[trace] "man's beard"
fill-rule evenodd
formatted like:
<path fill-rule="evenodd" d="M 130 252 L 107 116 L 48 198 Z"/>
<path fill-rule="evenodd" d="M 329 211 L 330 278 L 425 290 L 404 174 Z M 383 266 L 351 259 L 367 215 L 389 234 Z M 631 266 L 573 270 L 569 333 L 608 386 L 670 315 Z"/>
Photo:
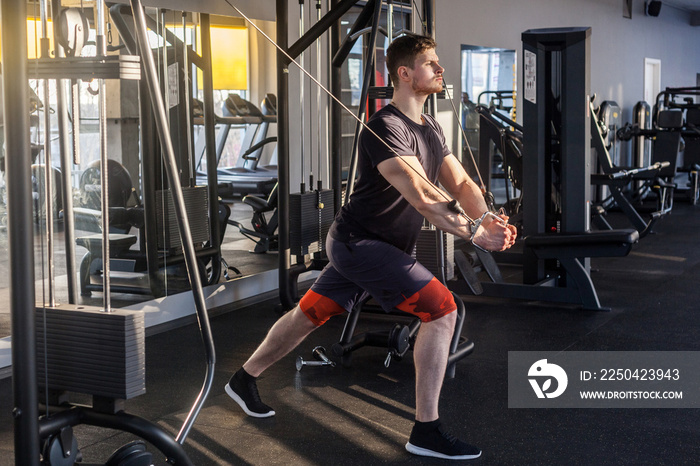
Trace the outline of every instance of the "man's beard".
<path fill-rule="evenodd" d="M 416 94 L 423 95 L 429 95 L 435 93 L 441 92 L 443 89 L 442 82 L 435 81 L 431 81 L 430 85 L 424 85 L 419 84 L 414 80 L 412 83 L 412 89 Z"/>

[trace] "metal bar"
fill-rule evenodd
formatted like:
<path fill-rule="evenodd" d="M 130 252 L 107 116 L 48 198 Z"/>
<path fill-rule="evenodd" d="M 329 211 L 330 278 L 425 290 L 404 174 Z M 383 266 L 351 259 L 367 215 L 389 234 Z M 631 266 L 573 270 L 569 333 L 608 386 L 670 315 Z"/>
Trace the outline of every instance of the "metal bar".
<path fill-rule="evenodd" d="M 218 251 L 221 243 L 218 208 L 218 173 L 217 169 L 218 163 L 215 132 L 216 118 L 214 107 L 214 100 L 210 27 L 210 16 L 206 14 L 200 14 L 201 41 L 202 47 L 200 53 L 203 58 L 201 67 L 202 71 L 203 104 L 204 120 L 205 153 L 207 161 L 207 185 L 209 201 L 210 237 L 210 246 Z M 220 253 L 211 260 L 220 260 Z M 196 171 L 191 174 L 196 181 Z"/>
<path fill-rule="evenodd" d="M 324 33 L 337 21 L 353 6 L 359 1 L 357 0 L 343 0 L 337 4 L 319 21 L 314 24 L 309 30 L 287 49 L 287 53 L 294 59 L 302 52 L 312 45 L 314 41 Z"/>
<path fill-rule="evenodd" d="M 124 18 L 123 11 L 127 11 L 128 6 L 121 4 L 115 4 L 110 6 L 110 16 L 128 52 L 132 55 L 136 55 L 138 52 L 137 46 L 134 38 L 129 29 L 129 27 Z"/>
<path fill-rule="evenodd" d="M 41 437 L 44 438 L 59 433 L 61 428 L 68 426 L 73 426 L 81 424 L 113 429 L 131 433 L 146 440 L 167 456 L 167 464 L 189 466 L 193 464 L 182 447 L 159 426 L 145 419 L 122 412 L 114 414 L 104 413 L 85 407 L 75 407 L 42 419 L 41 424 Z M 35 450 L 39 451 L 37 443 Z"/>
<path fill-rule="evenodd" d="M 163 91 L 162 95 L 166 112 L 168 127 L 171 128 L 171 114 L 169 77 L 168 60 L 168 44 L 166 40 L 163 40 L 158 57 L 162 57 L 161 68 L 162 78 L 162 82 L 161 88 Z M 167 33 L 166 20 L 166 14 L 167 10 L 158 8 L 157 13 L 160 18 L 159 29 L 156 29 L 156 33 L 165 39 Z"/>
<path fill-rule="evenodd" d="M 286 56 L 278 50 L 277 58 L 278 127 L 278 181 L 279 195 L 278 199 L 279 221 L 278 229 L 279 245 L 279 292 L 282 306 L 287 309 L 291 309 L 296 305 L 290 277 L 290 241 L 289 237 L 290 229 L 289 215 L 290 189 L 289 164 L 289 62 Z M 288 11 L 288 5 L 286 0 L 276 0 L 276 33 L 278 45 L 284 50 L 288 45 L 288 29 L 287 25 Z"/>
<path fill-rule="evenodd" d="M 110 14 L 115 25 L 126 47 L 130 54 L 137 54 L 134 36 L 129 26 L 126 22 L 124 18 L 125 13 L 130 13 L 129 6 L 124 4 L 115 4 L 110 6 Z M 193 64 L 201 68 L 204 66 L 202 57 L 195 52 L 192 48 L 188 48 L 188 61 Z M 182 43 L 176 35 L 169 31 L 166 31 L 168 42 L 172 44 L 176 47 L 181 47 Z M 146 17 L 147 26 L 153 30 L 156 30 L 155 22 L 151 17 Z"/>
<path fill-rule="evenodd" d="M 184 95 L 185 101 L 184 103 L 186 119 L 186 129 L 187 149 L 188 157 L 190 161 L 190 186 L 196 186 L 196 161 L 194 155 L 193 131 L 192 124 L 191 99 L 191 86 L 190 82 L 191 64 L 188 58 L 188 50 L 186 37 L 187 31 L 187 14 L 183 11 L 181 14 L 181 22 L 183 33 L 182 53 L 184 76 Z"/>
<path fill-rule="evenodd" d="M 109 207 L 109 194 L 108 161 L 106 115 L 107 111 L 106 102 L 106 88 L 104 79 L 99 79 L 98 83 L 99 91 L 99 135 L 100 157 L 101 197 L 102 247 L 102 280 L 103 304 L 105 312 L 112 312 L 111 305 L 110 274 Z M 96 29 L 97 29 L 96 42 L 97 47 L 96 54 L 100 57 L 106 56 L 106 46 L 104 32 L 105 15 L 103 1 L 97 1 L 97 8 Z"/>
<path fill-rule="evenodd" d="M 157 248 L 146 247 L 147 244 L 158 244 L 158 235 L 155 221 L 151 212 L 156 212 L 156 191 L 163 188 L 156 183 L 157 175 L 157 169 L 154 156 L 160 149 L 158 142 L 154 135 L 154 122 L 153 111 L 147 98 L 148 86 L 145 80 L 139 80 L 138 87 L 140 153 L 141 165 L 141 195 L 146 217 L 144 225 L 141 229 L 141 249 L 146 257 L 149 287 L 154 297 L 158 298 L 163 296 L 167 285 L 162 275 L 158 273 L 160 265 L 159 252 Z M 141 73 L 141 66 L 134 30 L 134 23 L 133 14 L 129 5 L 123 4 L 115 4 L 110 7 L 110 13 L 112 20 L 120 35 L 121 39 L 130 54 L 139 60 L 139 77 Z M 132 19 L 129 24 L 124 18 L 128 15 Z"/>
<path fill-rule="evenodd" d="M 55 298 L 55 274 L 54 251 L 54 206 L 53 191 L 58 187 L 54 188 L 54 183 L 51 156 L 51 121 L 49 108 L 50 104 L 49 80 L 45 79 L 43 84 L 45 108 L 44 115 L 44 126 L 43 143 L 44 161 L 43 174 L 44 178 L 43 193 L 43 203 L 45 212 L 44 225 L 44 230 L 46 234 L 46 240 L 47 272 L 46 279 L 48 287 L 48 299 L 44 296 L 42 299 L 43 303 L 53 307 L 56 303 Z M 37 217 L 41 220 L 40 208 L 37 204 Z"/>
<path fill-rule="evenodd" d="M 321 112 L 322 104 L 322 90 L 317 86 L 316 105 L 317 119 L 317 141 L 318 173 L 317 188 L 318 190 L 322 189 L 323 184 L 322 167 L 322 130 L 323 116 L 325 112 Z M 321 51 L 322 49 L 320 37 L 316 40 L 316 48 L 317 78 L 320 82 L 322 79 L 322 66 Z M 322 5 L 321 0 L 316 0 L 316 23 L 320 22 L 322 15 Z"/>
<path fill-rule="evenodd" d="M 350 167 L 347 183 L 346 193 L 344 202 L 347 203 L 354 189 L 354 185 L 357 168 L 359 145 L 359 138 L 362 126 L 360 122 L 365 120 L 367 109 L 367 97 L 371 81 L 375 66 L 376 44 L 376 40 L 381 14 L 382 0 L 376 0 L 375 5 L 371 29 L 367 46 L 367 57 L 363 79 L 358 116 L 360 120 L 356 123 Z"/>
<path fill-rule="evenodd" d="M 45 58 L 33 59 L 28 61 L 28 68 L 36 79 L 81 79 L 87 81 L 94 79 L 127 79 L 136 80 L 140 79 L 140 65 L 138 57 L 130 55 L 117 55 L 119 56 L 71 57 Z"/>
<path fill-rule="evenodd" d="M 388 42 L 390 44 L 393 39 L 393 21 L 394 7 L 393 0 L 387 0 L 387 7 L 388 7 L 386 19 L 387 27 L 386 26 Z"/>
<path fill-rule="evenodd" d="M 190 283 L 195 303 L 196 311 L 205 349 L 205 354 L 207 362 L 204 384 L 181 429 L 176 438 L 177 443 L 183 444 L 210 391 L 213 382 L 215 361 L 215 350 L 203 292 L 198 270 L 197 261 L 179 179 L 176 160 L 167 124 L 167 117 L 160 91 L 155 64 L 148 41 L 144 8 L 139 0 L 131 0 L 131 5 L 134 16 L 137 43 L 139 47 L 144 64 L 144 69 L 151 102 L 156 118 L 156 124 L 163 149 L 164 163 L 173 197 L 176 215 Z"/>
<path fill-rule="evenodd" d="M 141 249 L 146 254 L 147 269 L 149 280 L 149 285 L 154 297 L 160 297 L 164 295 L 166 287 L 162 275 L 158 273 L 159 267 L 159 253 L 158 248 L 145 246 L 159 243 L 154 212 L 156 211 L 156 190 L 163 189 L 156 184 L 156 166 L 155 155 L 160 149 L 155 136 L 153 111 L 147 99 L 148 87 L 144 79 L 139 84 L 139 97 L 140 123 L 139 127 L 142 174 L 141 178 L 142 184 L 142 201 L 144 206 L 145 220 L 141 233 L 143 241 Z"/>
<path fill-rule="evenodd" d="M 435 21 L 436 15 L 435 8 L 435 4 L 433 0 L 424 0 L 422 3 L 423 13 L 424 29 L 424 33 L 430 37 L 435 38 L 435 31 L 436 27 Z"/>
<path fill-rule="evenodd" d="M 77 290 L 75 260 L 76 255 L 75 244 L 75 235 L 72 192 L 71 188 L 72 156 L 69 143 L 69 123 L 67 103 L 66 81 L 58 79 L 57 84 L 57 108 L 59 132 L 61 136 L 60 141 L 60 161 L 63 196 L 64 243 L 66 258 L 66 269 L 68 293 L 68 303 L 77 304 Z M 61 7 L 61 0 L 53 0 L 51 4 L 51 18 L 58 18 Z M 59 21 L 53 20 L 54 37 L 58 37 Z M 56 44 L 56 56 L 64 56 L 63 46 Z M 79 122 L 76 117 L 74 121 L 74 131 L 78 128 Z"/>
<path fill-rule="evenodd" d="M 422 4 L 423 9 L 424 27 L 424 34 L 433 38 L 435 38 L 435 6 L 432 0 L 425 0 Z M 430 114 L 435 115 L 437 114 L 437 95 L 433 93 L 428 98 L 426 105 Z M 478 174 L 478 166 L 475 169 Z M 481 183 L 482 187 L 483 183 Z"/>
<path fill-rule="evenodd" d="M 52 176 L 51 155 L 51 132 L 50 91 L 50 84 L 48 79 L 43 79 L 44 105 L 44 130 L 43 135 L 44 171 L 43 199 L 45 214 L 44 222 L 46 237 L 47 273 L 46 277 L 48 286 L 48 300 L 42 295 L 43 303 L 53 307 L 55 303 L 55 276 L 54 253 L 54 220 L 53 215 L 54 205 L 52 193 L 54 181 Z M 48 13 L 46 0 L 41 0 L 40 5 L 40 18 L 42 35 L 40 41 L 41 56 L 46 58 L 50 56 L 50 45 L 48 33 Z M 41 217 L 39 206 L 37 206 L 37 218 Z"/>
<path fill-rule="evenodd" d="M 28 96 L 26 2 L 3 1 L 0 5 L 3 68 L 14 72 L 3 74 L 4 114 L 17 116 L 5 120 L 6 173 L 8 224 L 8 252 L 10 267 L 9 280 L 12 340 L 12 366 L 14 437 L 15 465 L 39 465 L 39 449 L 36 362 L 34 267 L 32 204 L 29 109 Z"/>
<path fill-rule="evenodd" d="M 365 28 L 371 19 L 374 9 L 374 4 L 375 0 L 369 0 L 357 17 L 352 27 L 343 41 L 339 45 L 332 58 L 332 65 L 340 68 L 349 54 L 356 40 L 351 40 L 355 33 Z M 338 32 L 339 36 L 340 38 L 340 32 Z"/>
<path fill-rule="evenodd" d="M 305 140 L 305 132 L 304 91 L 305 87 L 304 74 L 300 69 L 299 76 L 299 94 L 300 122 L 301 133 L 300 142 L 300 160 L 301 178 L 300 191 L 303 195 L 305 192 L 305 184 L 304 179 L 305 173 L 305 159 L 306 157 L 304 144 Z M 299 34 L 300 38 L 303 37 L 304 31 L 304 0 L 299 0 L 300 15 L 299 26 Z M 305 67 L 304 58 L 304 47 L 299 54 L 299 60 L 302 67 Z M 309 189 L 313 189 L 312 185 Z"/>
<path fill-rule="evenodd" d="M 330 183 L 334 190 L 334 212 L 338 213 L 342 204 L 342 158 L 341 153 L 342 131 L 342 109 L 335 101 L 331 99 L 330 152 Z M 341 66 L 333 63 L 331 59 L 330 68 L 330 79 L 331 91 L 333 95 L 340 97 L 342 92 L 342 73 Z M 331 27 L 330 52 L 330 56 L 335 56 L 340 48 L 341 45 L 340 20 L 336 20 Z M 332 0 L 334 7 L 340 0 Z"/>

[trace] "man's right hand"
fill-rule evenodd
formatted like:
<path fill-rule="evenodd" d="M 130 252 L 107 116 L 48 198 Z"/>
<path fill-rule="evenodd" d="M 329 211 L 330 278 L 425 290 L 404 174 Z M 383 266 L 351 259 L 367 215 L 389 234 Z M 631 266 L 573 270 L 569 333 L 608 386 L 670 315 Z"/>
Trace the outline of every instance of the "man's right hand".
<path fill-rule="evenodd" d="M 513 225 L 508 224 L 508 217 L 504 215 L 494 215 L 486 216 L 473 237 L 472 242 L 482 248 L 491 251 L 503 251 L 513 246 L 517 238 L 517 228 Z"/>

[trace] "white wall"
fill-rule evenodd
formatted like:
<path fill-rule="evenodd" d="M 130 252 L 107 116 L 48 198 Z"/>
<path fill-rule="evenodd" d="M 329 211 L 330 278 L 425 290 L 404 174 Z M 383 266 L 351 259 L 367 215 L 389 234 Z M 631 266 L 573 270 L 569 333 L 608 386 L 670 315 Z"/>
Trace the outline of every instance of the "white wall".
<path fill-rule="evenodd" d="M 622 0 L 491 0 L 487 2 L 480 0 L 436 0 L 436 36 L 440 61 L 445 68 L 447 82 L 459 87 L 460 45 L 465 44 L 516 49 L 518 68 L 522 63 L 522 50 L 521 33 L 528 29 L 556 27 L 588 26 L 592 28 L 591 41 L 591 92 L 597 94 L 597 101 L 614 100 L 623 108 L 623 121 L 631 121 L 631 110 L 636 102 L 643 99 L 644 57 L 661 59 L 661 87 L 687 87 L 696 85 L 696 74 L 700 72 L 700 27 L 690 26 L 690 14 L 664 4 L 658 17 L 644 16 L 644 1 L 634 0 L 632 19 L 623 18 Z M 521 87 L 522 72 L 518 69 L 518 86 Z M 455 147 L 459 146 L 457 134 L 454 134 Z"/>

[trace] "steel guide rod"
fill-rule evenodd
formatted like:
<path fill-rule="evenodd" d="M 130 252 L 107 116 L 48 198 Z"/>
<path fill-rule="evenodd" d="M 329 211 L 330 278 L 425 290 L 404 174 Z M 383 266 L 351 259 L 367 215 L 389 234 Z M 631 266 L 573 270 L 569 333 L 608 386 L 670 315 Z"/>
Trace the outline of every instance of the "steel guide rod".
<path fill-rule="evenodd" d="M 326 113 L 321 111 L 322 105 L 322 93 L 321 89 L 317 87 L 316 102 L 316 110 L 318 119 L 317 124 L 317 146 L 318 168 L 318 175 L 317 188 L 318 190 L 322 189 L 323 182 L 321 161 L 322 155 L 322 140 L 321 133 L 323 126 L 323 114 Z M 320 37 L 316 40 L 316 60 L 317 67 L 316 69 L 317 77 L 321 82 L 322 78 L 322 68 L 321 51 L 322 49 Z M 320 21 L 322 17 L 322 5 L 321 0 L 316 0 L 316 22 Z"/>
<path fill-rule="evenodd" d="M 100 77 L 98 81 L 99 95 L 98 103 L 99 109 L 99 134 L 100 156 L 101 198 L 102 254 L 103 304 L 105 312 L 112 312 L 111 300 L 109 224 L 109 192 L 108 169 L 107 139 L 106 116 L 107 109 L 106 104 L 106 88 L 104 79 Z M 97 10 L 96 27 L 97 31 L 96 40 L 97 56 L 106 57 L 106 46 L 104 32 L 105 14 L 103 1 L 97 0 Z"/>
<path fill-rule="evenodd" d="M 187 115 L 191 115 L 191 92 L 190 81 L 191 65 L 188 59 L 187 36 L 187 14 L 183 11 L 181 14 L 181 25 L 183 32 L 183 36 L 182 51 L 184 76 L 183 77 L 184 82 L 185 114 Z M 193 187 L 196 183 L 196 162 L 193 156 L 193 144 L 192 125 L 188 124 L 186 128 L 187 152 L 191 161 L 190 174 L 190 187 Z"/>
<path fill-rule="evenodd" d="M 372 75 L 375 71 L 376 45 L 376 39 L 379 28 L 383 0 L 375 0 L 374 11 L 372 18 L 372 23 L 367 44 L 367 56 L 365 62 L 365 72 L 363 77 L 359 111 L 359 119 L 356 123 L 354 135 L 350 166 L 348 177 L 344 203 L 347 203 L 354 190 L 355 179 L 356 177 L 359 153 L 359 138 L 361 130 L 367 114 L 367 100 Z"/>
<path fill-rule="evenodd" d="M 47 252 L 47 275 L 46 279 L 48 286 L 48 300 L 42 295 L 43 304 L 52 307 L 56 305 L 55 294 L 54 238 L 54 217 L 53 213 L 54 201 L 52 194 L 54 182 L 52 174 L 51 151 L 51 123 L 50 100 L 50 90 L 49 79 L 43 78 L 44 106 L 44 127 L 43 138 L 44 166 L 44 185 L 43 200 L 45 212 L 45 225 Z M 41 0 L 40 5 L 40 16 L 42 36 L 39 42 L 41 56 L 50 59 L 47 10 L 46 0 Z M 41 226 L 41 210 L 37 204 L 37 216 Z"/>
<path fill-rule="evenodd" d="M 183 444 L 210 391 L 213 382 L 215 361 L 215 350 L 204 296 L 197 264 L 197 258 L 195 252 L 184 200 L 177 170 L 177 164 L 167 122 L 167 116 L 157 77 L 157 71 L 148 41 L 145 12 L 140 0 L 131 0 L 130 2 L 134 19 L 136 38 L 143 64 L 144 73 L 149 91 L 149 95 L 153 109 L 159 137 L 163 150 L 164 164 L 174 203 L 175 211 L 189 279 L 195 303 L 197 317 L 205 348 L 207 363 L 204 384 L 181 429 L 176 438 L 176 442 Z"/>
<path fill-rule="evenodd" d="M 29 107 L 28 96 L 26 1 L 4 1 L 0 3 L 3 68 L 13 72 L 4 74 L 3 92 L 4 102 L 4 114 L 9 115 L 11 110 L 15 117 L 5 119 L 6 176 L 7 196 L 9 276 L 12 343 L 12 373 L 15 465 L 39 466 L 38 395 L 36 368 L 36 352 L 34 264 L 31 173 Z"/>
<path fill-rule="evenodd" d="M 68 303 L 77 304 L 77 297 L 75 259 L 76 254 L 75 245 L 75 227 L 72 190 L 69 188 L 72 182 L 71 177 L 73 159 L 71 149 L 66 136 L 69 132 L 69 119 L 67 107 L 67 101 L 66 80 L 57 79 L 57 110 L 59 131 L 62 136 L 59 148 L 62 185 L 64 186 L 63 193 L 63 202 L 64 242 L 66 258 L 66 271 L 68 290 Z M 73 151 L 77 154 L 79 150 L 78 134 L 77 129 L 79 125 L 78 117 L 73 119 Z M 59 0 L 53 0 L 51 4 L 51 12 L 52 18 L 58 18 L 61 6 Z M 63 47 L 56 43 L 56 56 L 64 56 Z M 58 37 L 59 21 L 53 21 L 54 37 Z M 74 105 L 78 105 L 76 93 Z M 74 110 L 74 116 L 79 115 Z"/>
<path fill-rule="evenodd" d="M 305 184 L 304 180 L 305 166 L 305 159 L 304 142 L 305 138 L 304 103 L 304 91 L 305 85 L 303 73 L 300 70 L 299 77 L 299 96 L 300 118 L 301 133 L 300 144 L 301 179 L 300 190 L 301 194 L 305 194 Z M 299 24 L 299 37 L 301 38 L 304 33 L 304 0 L 299 0 L 300 17 Z M 304 51 L 302 50 L 299 56 L 300 63 L 304 66 Z M 313 185 L 309 187 L 313 190 Z M 311 180 L 314 178 L 311 174 Z M 312 180 L 310 184 L 314 184 Z"/>

